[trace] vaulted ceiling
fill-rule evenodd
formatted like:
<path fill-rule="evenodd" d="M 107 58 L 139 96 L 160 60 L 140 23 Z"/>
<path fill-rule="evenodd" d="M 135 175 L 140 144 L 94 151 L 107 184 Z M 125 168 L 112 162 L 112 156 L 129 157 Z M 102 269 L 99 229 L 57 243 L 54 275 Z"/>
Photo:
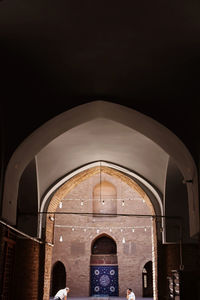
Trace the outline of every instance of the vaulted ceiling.
<path fill-rule="evenodd" d="M 169 155 L 155 143 L 151 140 L 137 131 L 111 120 L 99 118 L 78 126 L 68 131 L 55 139 L 44 148 L 40 152 L 37 156 L 38 171 L 40 192 L 40 198 L 52 184 L 65 175 L 83 165 L 96 161 L 108 161 L 132 170 L 139 174 L 155 185 L 163 194 L 164 192 L 167 168 Z"/>
<path fill-rule="evenodd" d="M 199 149 L 198 134 L 199 130 L 198 111 L 200 68 L 200 20 L 199 16 L 200 6 L 200 1 L 177 0 L 173 1 L 128 1 L 66 0 L 55 1 L 39 0 L 0 0 L 0 43 L 1 65 L 1 97 L 4 107 L 1 111 L 1 117 L 5 131 L 6 149 L 6 160 L 25 137 L 52 117 L 77 105 L 95 100 L 105 100 L 126 105 L 154 118 L 178 135 L 187 145 L 197 161 Z"/>

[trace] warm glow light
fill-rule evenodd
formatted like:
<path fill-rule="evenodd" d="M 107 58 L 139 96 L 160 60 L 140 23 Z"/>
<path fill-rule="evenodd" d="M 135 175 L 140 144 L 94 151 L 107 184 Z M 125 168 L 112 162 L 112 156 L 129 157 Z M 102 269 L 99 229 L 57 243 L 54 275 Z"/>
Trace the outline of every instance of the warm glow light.
<path fill-rule="evenodd" d="M 63 242 L 63 237 L 61 235 L 59 241 L 62 242 Z"/>

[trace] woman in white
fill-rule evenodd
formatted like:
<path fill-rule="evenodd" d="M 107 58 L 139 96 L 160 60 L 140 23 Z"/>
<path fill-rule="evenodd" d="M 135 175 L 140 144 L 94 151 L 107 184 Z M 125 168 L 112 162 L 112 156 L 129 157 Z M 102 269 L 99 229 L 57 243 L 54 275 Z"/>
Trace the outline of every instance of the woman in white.
<path fill-rule="evenodd" d="M 56 294 L 54 298 L 54 300 L 64 300 L 62 299 L 67 300 L 67 295 L 69 291 L 69 289 L 67 286 L 66 288 L 59 290 Z"/>
<path fill-rule="evenodd" d="M 135 295 L 130 287 L 128 290 L 127 288 L 127 300 L 136 300 Z"/>

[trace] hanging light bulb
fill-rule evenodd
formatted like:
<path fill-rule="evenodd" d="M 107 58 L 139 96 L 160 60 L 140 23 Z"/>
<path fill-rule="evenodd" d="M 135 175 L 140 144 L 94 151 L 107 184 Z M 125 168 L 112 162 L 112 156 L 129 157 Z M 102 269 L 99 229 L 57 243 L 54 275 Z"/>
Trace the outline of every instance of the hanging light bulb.
<path fill-rule="evenodd" d="M 125 242 L 125 237 L 123 237 L 122 242 L 124 245 L 126 241 Z"/>
<path fill-rule="evenodd" d="M 86 232 L 86 228 L 84 228 L 84 232 Z"/>
<path fill-rule="evenodd" d="M 59 239 L 60 242 L 63 242 L 63 239 L 62 234 Z"/>
<path fill-rule="evenodd" d="M 112 229 L 110 227 L 110 232 L 112 232 Z"/>
<path fill-rule="evenodd" d="M 83 204 L 83 200 L 81 200 L 81 206 L 83 206 L 84 202 Z"/>
<path fill-rule="evenodd" d="M 97 229 L 97 233 L 99 233 L 99 229 Z"/>
<path fill-rule="evenodd" d="M 144 230 L 146 233 L 147 230 L 145 226 Z"/>
<path fill-rule="evenodd" d="M 73 231 L 76 229 L 72 228 L 72 232 Z"/>
<path fill-rule="evenodd" d="M 132 232 L 136 231 L 134 230 L 136 229 L 132 228 Z"/>
<path fill-rule="evenodd" d="M 123 199 L 122 204 L 122 206 L 125 206 L 125 203 Z"/>
<path fill-rule="evenodd" d="M 104 206 L 105 203 L 103 199 L 102 203 Z"/>
<path fill-rule="evenodd" d="M 59 208 L 62 208 L 62 200 L 59 204 Z"/>
<path fill-rule="evenodd" d="M 123 229 L 121 229 L 121 232 L 123 232 Z"/>

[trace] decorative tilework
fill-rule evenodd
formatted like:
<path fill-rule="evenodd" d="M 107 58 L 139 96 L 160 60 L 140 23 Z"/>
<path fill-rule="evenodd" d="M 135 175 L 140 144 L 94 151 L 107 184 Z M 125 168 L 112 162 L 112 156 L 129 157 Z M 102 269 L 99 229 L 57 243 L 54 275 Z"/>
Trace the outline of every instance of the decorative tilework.
<path fill-rule="evenodd" d="M 118 296 L 118 266 L 107 266 L 103 265 L 105 266 L 91 266 L 90 272 L 91 278 L 91 295 L 94 296 Z"/>

